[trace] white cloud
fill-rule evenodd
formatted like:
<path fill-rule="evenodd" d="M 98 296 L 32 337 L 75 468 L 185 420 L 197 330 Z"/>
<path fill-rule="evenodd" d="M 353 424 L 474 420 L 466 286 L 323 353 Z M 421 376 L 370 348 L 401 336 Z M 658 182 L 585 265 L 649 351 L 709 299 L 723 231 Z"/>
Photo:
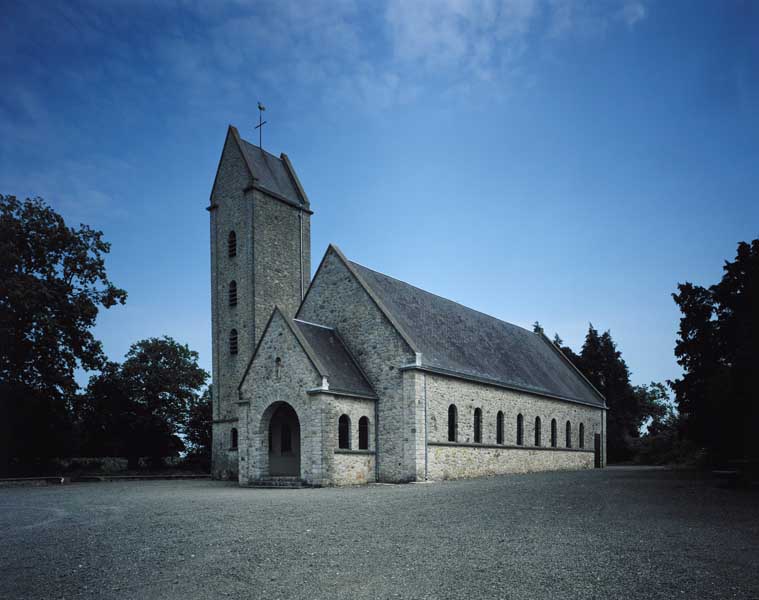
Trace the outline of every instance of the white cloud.
<path fill-rule="evenodd" d="M 619 13 L 620 18 L 630 27 L 645 19 L 647 15 L 647 8 L 640 2 L 633 1 L 635 2 L 626 2 Z"/>

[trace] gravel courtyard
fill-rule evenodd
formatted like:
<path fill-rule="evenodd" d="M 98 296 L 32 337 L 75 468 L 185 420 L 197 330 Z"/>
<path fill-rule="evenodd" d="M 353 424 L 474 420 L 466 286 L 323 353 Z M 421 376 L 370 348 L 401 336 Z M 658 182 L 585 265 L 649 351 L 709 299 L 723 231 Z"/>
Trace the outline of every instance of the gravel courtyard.
<path fill-rule="evenodd" d="M 722 489 L 694 473 L 657 470 L 609 469 L 570 473 L 547 473 L 429 484 L 383 485 L 344 489 L 271 490 L 241 489 L 230 483 L 203 481 L 93 483 L 48 487 L 0 488 L 0 598 L 524 598 L 759 598 L 759 492 Z"/>

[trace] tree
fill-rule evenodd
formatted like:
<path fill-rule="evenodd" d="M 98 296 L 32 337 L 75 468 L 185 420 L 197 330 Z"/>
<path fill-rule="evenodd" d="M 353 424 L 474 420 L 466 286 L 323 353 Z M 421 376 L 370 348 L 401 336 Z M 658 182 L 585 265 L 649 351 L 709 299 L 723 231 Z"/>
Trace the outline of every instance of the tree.
<path fill-rule="evenodd" d="M 689 283 L 678 284 L 678 292 L 672 296 L 682 313 L 675 353 L 684 371 L 683 377 L 672 382 L 686 437 L 709 449 L 717 460 L 733 457 L 759 458 L 756 431 L 759 426 L 759 404 L 754 399 L 759 383 L 759 242 L 758 238 L 750 243 L 742 242 L 738 244 L 735 260 L 724 264 L 722 281 L 707 288 Z"/>
<path fill-rule="evenodd" d="M 20 201 L 13 196 L 0 196 L 0 474 L 8 471 L 11 456 L 18 464 L 52 456 L 64 450 L 62 431 L 69 426 L 69 403 L 77 388 L 74 374 L 76 369 L 95 370 L 106 362 L 101 344 L 91 333 L 100 308 L 109 308 L 126 300 L 127 292 L 114 286 L 107 277 L 104 258 L 110 249 L 101 232 L 82 224 L 78 229 L 67 227 L 63 218 L 39 198 Z"/>
<path fill-rule="evenodd" d="M 634 451 L 634 442 L 640 435 L 641 426 L 649 419 L 661 413 L 662 398 L 667 397 L 666 387 L 659 383 L 653 383 L 649 386 L 633 386 L 630 381 L 630 372 L 609 331 L 600 334 L 591 323 L 579 356 L 570 348 L 564 345 L 557 333 L 554 338 L 554 343 L 600 392 L 605 397 L 608 408 L 607 419 L 607 449 L 610 462 L 631 459 Z"/>
<path fill-rule="evenodd" d="M 127 456 L 131 470 L 137 468 L 139 457 L 151 457 L 156 465 L 166 456 L 175 456 L 185 448 L 182 436 L 188 433 L 189 421 L 194 407 L 199 403 L 198 393 L 209 375 L 197 365 L 198 354 L 169 337 L 144 339 L 132 345 L 123 364 L 110 363 L 98 374 L 91 378 L 85 394 L 81 396 L 77 406 L 78 423 L 84 452 L 91 456 Z"/>
<path fill-rule="evenodd" d="M 186 438 L 189 448 L 189 457 L 207 470 L 210 469 L 212 442 L 212 387 L 208 386 L 200 397 L 191 403 L 186 430 Z"/>
<path fill-rule="evenodd" d="M 183 448 L 179 435 L 184 433 L 187 425 L 190 408 L 197 397 L 198 392 L 208 378 L 209 374 L 197 365 L 198 354 L 187 346 L 178 343 L 170 337 L 152 338 L 140 341 L 131 346 L 121 370 L 121 375 L 124 379 L 137 421 L 137 428 L 143 432 L 143 452 L 156 459 L 172 454 Z"/>

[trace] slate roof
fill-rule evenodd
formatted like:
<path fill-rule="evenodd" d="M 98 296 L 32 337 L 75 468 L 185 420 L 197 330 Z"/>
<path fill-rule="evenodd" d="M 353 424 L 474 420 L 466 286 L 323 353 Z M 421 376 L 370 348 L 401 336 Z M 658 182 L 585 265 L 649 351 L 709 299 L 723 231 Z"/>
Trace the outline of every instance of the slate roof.
<path fill-rule="evenodd" d="M 242 149 L 255 177 L 255 185 L 297 204 L 305 204 L 283 160 L 240 138 Z"/>
<path fill-rule="evenodd" d="M 327 377 L 330 391 L 339 391 L 374 397 L 376 396 L 372 388 L 336 333 L 334 329 L 295 319 L 293 322 L 313 352 L 318 361 L 320 369 L 327 371 L 321 374 Z"/>
<path fill-rule="evenodd" d="M 350 261 L 352 267 L 410 340 L 415 351 L 421 353 L 422 367 L 492 382 L 518 389 L 603 407 L 605 403 L 603 398 L 552 344 L 546 337 L 456 303 Z"/>

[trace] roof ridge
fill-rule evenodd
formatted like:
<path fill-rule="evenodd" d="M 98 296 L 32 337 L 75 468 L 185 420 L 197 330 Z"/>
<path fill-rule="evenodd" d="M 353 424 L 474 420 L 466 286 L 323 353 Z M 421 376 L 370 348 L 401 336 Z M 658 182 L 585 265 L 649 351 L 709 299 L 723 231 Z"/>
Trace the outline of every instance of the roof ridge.
<path fill-rule="evenodd" d="M 335 331 L 335 328 L 320 324 L 316 323 L 315 323 L 294 317 L 293 320 L 307 325 L 311 325 L 317 327 L 323 328 L 328 330 Z"/>
<path fill-rule="evenodd" d="M 519 329 L 527 333 L 534 333 L 528 329 L 515 324 L 480 310 L 473 308 L 462 303 L 432 292 L 408 282 L 386 274 L 366 266 L 355 261 L 348 261 L 355 265 L 387 278 L 393 280 L 440 299 L 452 303 L 465 309 L 479 314 L 502 323 Z"/>
<path fill-rule="evenodd" d="M 241 137 L 240 136 L 240 140 L 249 146 L 261 152 L 265 155 L 272 158 L 282 162 L 281 158 L 273 154 L 253 143 Z"/>

